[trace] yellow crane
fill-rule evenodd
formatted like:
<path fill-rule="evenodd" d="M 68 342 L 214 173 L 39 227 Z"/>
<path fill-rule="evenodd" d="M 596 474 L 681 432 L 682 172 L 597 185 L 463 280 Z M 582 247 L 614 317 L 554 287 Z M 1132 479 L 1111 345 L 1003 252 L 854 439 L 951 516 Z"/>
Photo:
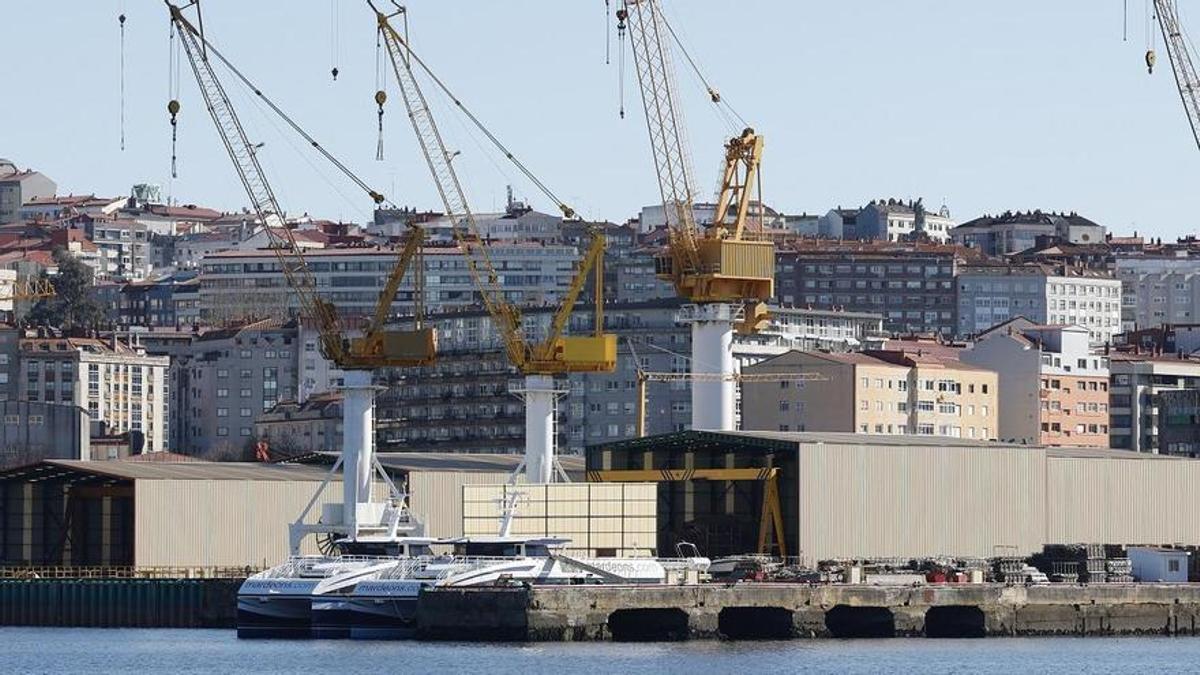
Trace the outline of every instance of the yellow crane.
<path fill-rule="evenodd" d="M 1154 0 L 1154 13 L 1162 33 L 1180 96 L 1183 103 L 1196 144 L 1200 148 L 1200 78 L 1197 74 L 1192 52 L 1189 48 L 1190 43 L 1179 20 L 1177 0 Z M 1154 49 L 1149 49 L 1146 54 L 1147 69 L 1152 72 L 1156 61 Z"/>
<path fill-rule="evenodd" d="M 485 308 L 502 337 L 509 361 L 525 378 L 525 387 L 517 392 L 526 403 L 526 439 L 525 472 L 530 482 L 547 483 L 554 475 L 556 400 L 563 393 L 555 388 L 554 376 L 580 372 L 612 372 L 616 365 L 616 337 L 603 331 L 602 261 L 606 243 L 601 230 L 593 227 L 590 242 L 568 289 L 553 316 L 545 338 L 533 343 L 525 335 L 520 308 L 504 296 L 501 274 L 495 269 L 452 162 L 454 155 L 448 151 L 413 68 L 418 66 L 485 134 L 489 139 L 559 206 L 565 217 L 572 217 L 575 211 L 559 200 L 494 137 L 413 51 L 403 36 L 389 22 L 406 10 L 393 2 L 396 9 L 387 14 L 367 0 L 376 15 L 378 35 L 385 46 L 412 126 L 471 276 Z M 594 273 L 594 322 L 592 335 L 564 335 L 566 326 L 590 273 Z M 387 98 L 376 95 L 377 102 Z"/>
<path fill-rule="evenodd" d="M 352 542 L 365 535 L 396 534 L 400 510 L 372 501 L 371 486 L 377 463 L 374 457 L 374 391 L 371 374 L 375 368 L 425 365 L 435 360 L 437 336 L 432 328 L 422 325 L 422 266 L 414 266 L 416 327 L 408 331 L 388 327 L 387 318 L 402 280 L 414 259 L 419 259 L 424 237 L 420 228 L 412 228 L 378 300 L 375 312 L 360 337 L 347 337 L 334 304 L 320 297 L 316 280 L 293 233 L 284 220 L 284 214 L 257 156 L 259 146 L 250 141 L 210 57 L 214 57 L 318 152 L 367 193 L 375 204 L 383 203 L 384 197 L 365 183 L 287 115 L 224 56 L 186 16 L 183 11 L 194 6 L 199 17 L 199 0 L 180 6 L 168 2 L 173 34 L 178 36 L 206 106 L 257 217 L 268 236 L 277 261 L 289 287 L 299 300 L 302 318 L 316 324 L 322 353 L 336 366 L 345 372 L 343 394 L 343 453 L 334 470 L 341 466 L 344 474 L 343 509 L 339 522 L 328 523 L 322 531 L 340 534 Z M 174 98 L 168 105 L 173 129 L 182 106 Z"/>
<path fill-rule="evenodd" d="M 679 317 L 692 325 L 693 368 L 720 376 L 712 380 L 692 382 L 693 429 L 734 429 L 734 386 L 727 376 L 733 373 L 732 331 L 754 332 L 765 328 L 767 320 L 766 301 L 774 295 L 775 253 L 773 242 L 760 236 L 763 228 L 760 171 L 763 140 L 750 126 L 724 144 L 724 166 L 713 224 L 701 229 L 694 214 L 696 190 L 688 152 L 682 108 L 672 66 L 671 42 L 678 42 L 658 0 L 622 0 L 617 13 L 619 34 L 629 34 L 668 231 L 667 250 L 655 260 L 658 277 L 671 281 L 680 297 L 691 303 Z M 710 100 L 721 105 L 720 94 L 705 81 Z M 751 227 L 751 205 L 758 203 L 757 227 Z M 690 55 L 683 51 L 688 62 L 704 80 Z"/>

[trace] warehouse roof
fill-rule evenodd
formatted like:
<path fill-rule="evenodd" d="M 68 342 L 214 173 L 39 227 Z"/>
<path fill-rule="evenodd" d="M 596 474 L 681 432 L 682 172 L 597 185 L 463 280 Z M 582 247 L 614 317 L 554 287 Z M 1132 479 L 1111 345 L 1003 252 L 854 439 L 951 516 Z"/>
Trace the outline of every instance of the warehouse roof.
<path fill-rule="evenodd" d="M 524 458 L 520 455 L 413 452 L 380 452 L 375 455 L 384 467 L 391 470 L 409 472 L 432 471 L 487 472 L 510 472 L 515 470 Z M 583 457 L 571 456 L 558 456 L 559 462 L 567 473 L 582 473 L 584 469 Z M 337 460 L 339 453 L 332 452 L 317 453 L 327 464 Z"/>
<path fill-rule="evenodd" d="M 588 446 L 588 450 L 603 449 L 627 450 L 646 449 L 692 449 L 700 447 L 736 444 L 746 448 L 757 447 L 770 451 L 792 449 L 804 444 L 897 447 L 945 447 L 1026 450 L 1044 451 L 1047 457 L 1056 458 L 1130 459 L 1143 460 L 1189 461 L 1189 458 L 1141 453 L 1118 449 L 1049 447 L 936 436 L 892 435 L 864 434 L 841 432 L 796 432 L 691 430 Z"/>
<path fill-rule="evenodd" d="M 293 465 L 221 462 L 153 462 L 114 460 L 108 461 L 46 460 L 37 463 L 14 468 L 0 472 L 0 480 L 22 479 L 28 481 L 40 481 L 74 474 L 81 478 L 120 480 L 153 480 L 160 479 L 179 480 L 322 481 L 327 472 L 321 468 Z"/>

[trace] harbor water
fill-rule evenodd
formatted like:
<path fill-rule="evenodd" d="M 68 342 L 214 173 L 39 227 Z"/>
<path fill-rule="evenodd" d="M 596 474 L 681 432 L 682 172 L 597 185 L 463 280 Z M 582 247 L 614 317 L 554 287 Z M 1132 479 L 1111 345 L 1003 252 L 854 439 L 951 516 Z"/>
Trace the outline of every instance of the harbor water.
<path fill-rule="evenodd" d="M 232 630 L 103 629 L 0 627 L 1 672 L 12 674 L 76 672 L 145 674 L 163 672 L 179 674 L 335 672 L 344 675 L 359 673 L 531 673 L 582 674 L 652 672 L 691 675 L 729 673 L 869 673 L 892 672 L 951 673 L 1066 673 L 1195 672 L 1200 659 L 1200 639 L 1147 637 L 1107 638 L 997 638 L 977 640 L 901 639 L 762 642 L 701 641 L 682 643 L 577 643 L 487 644 L 321 641 L 239 641 Z"/>

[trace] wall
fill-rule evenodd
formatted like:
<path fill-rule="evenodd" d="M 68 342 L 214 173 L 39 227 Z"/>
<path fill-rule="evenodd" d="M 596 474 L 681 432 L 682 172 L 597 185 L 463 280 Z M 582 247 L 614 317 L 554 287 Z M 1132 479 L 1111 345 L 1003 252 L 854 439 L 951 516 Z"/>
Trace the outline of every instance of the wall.
<path fill-rule="evenodd" d="M 1029 553 L 1043 545 L 1043 515 L 1048 494 L 1044 481 L 1045 451 L 1005 448 L 842 445 L 804 444 L 799 449 L 799 552 L 810 562 L 828 558 L 925 556 L 938 554 L 992 556 L 996 545 L 1011 545 Z M 1101 539 L 1054 538 L 1050 541 L 1106 541 Z"/>
<path fill-rule="evenodd" d="M 501 505 L 514 491 L 520 495 L 511 531 L 515 535 L 563 537 L 572 540 L 566 547 L 583 555 L 596 556 L 601 548 L 621 556 L 649 555 L 657 546 L 657 485 L 652 483 L 559 483 L 546 485 L 470 485 L 463 488 L 463 530 L 465 535 L 495 535 L 500 521 Z M 659 551 L 659 555 L 670 556 L 674 553 Z"/>
<path fill-rule="evenodd" d="M 1051 458 L 1047 465 L 1047 540 L 1055 542 L 1106 542 L 1133 544 L 1167 544 L 1177 542 L 1200 543 L 1200 521 L 1194 517 L 1200 506 L 1200 462 L 1181 459 L 1105 459 Z"/>
<path fill-rule="evenodd" d="M 246 480 L 143 480 L 135 480 L 135 533 L 134 560 L 137 567 L 265 567 L 277 564 L 288 556 L 288 525 L 298 517 L 321 483 L 312 480 L 268 481 Z M 341 482 L 331 481 L 305 521 L 316 523 L 323 503 L 342 503 Z M 312 554 L 318 553 L 314 537 L 307 537 L 301 553 Z"/>
<path fill-rule="evenodd" d="M 43 459 L 90 459 L 89 419 L 86 411 L 76 405 L 21 401 L 0 401 L 0 468 L 31 463 Z"/>
<path fill-rule="evenodd" d="M 507 482 L 509 473 L 497 472 L 423 471 L 408 473 L 409 506 L 412 513 L 425 524 L 427 537 L 453 537 L 462 536 L 463 504 L 463 487 L 467 485 L 493 485 Z M 491 533 L 497 531 L 494 520 Z"/>

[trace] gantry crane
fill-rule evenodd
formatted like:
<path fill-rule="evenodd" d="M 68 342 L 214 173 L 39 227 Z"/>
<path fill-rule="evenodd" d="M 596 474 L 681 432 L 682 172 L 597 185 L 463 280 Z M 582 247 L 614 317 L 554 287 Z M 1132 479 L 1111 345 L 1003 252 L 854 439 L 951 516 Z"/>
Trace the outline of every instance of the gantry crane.
<path fill-rule="evenodd" d="M 204 101 L 261 225 L 267 234 L 281 270 L 299 302 L 301 318 L 316 324 L 322 354 L 345 373 L 343 395 L 343 450 L 340 462 L 344 478 L 343 513 L 339 523 L 326 523 L 324 531 L 345 535 L 350 541 L 382 533 L 396 533 L 398 506 L 374 502 L 370 491 L 377 462 L 374 457 L 374 392 L 371 373 L 375 368 L 417 366 L 433 362 L 436 351 L 436 332 L 422 322 L 423 269 L 419 263 L 424 231 L 412 228 L 380 295 L 374 314 L 360 336 L 347 337 L 335 305 L 319 296 L 316 280 L 291 229 L 284 223 L 284 214 L 258 159 L 257 146 L 250 141 L 209 57 L 215 56 L 277 114 L 379 204 L 385 200 L 382 195 L 368 186 L 288 117 L 221 54 L 184 14 L 184 10 L 199 4 L 195 1 L 178 7 L 168 1 L 173 31 L 178 35 Z M 414 309 L 416 326 L 411 331 L 389 328 L 386 321 L 400 285 L 414 258 Z M 167 105 L 173 121 L 181 109 L 177 99 Z"/>
<path fill-rule="evenodd" d="M 425 71 L 439 86 L 443 86 L 389 21 L 406 10 L 398 5 L 389 15 L 367 0 L 376 15 L 378 32 L 389 56 L 413 129 L 442 201 L 446 215 L 484 307 L 502 337 L 509 361 L 525 378 L 524 387 L 515 392 L 525 400 L 526 444 L 524 473 L 531 483 L 548 483 L 552 479 L 556 433 L 556 401 L 563 392 L 555 388 L 554 376 L 580 372 L 612 372 L 616 365 L 616 337 L 603 331 L 603 284 L 602 261 L 606 244 L 601 230 L 593 227 L 589 246 L 568 289 L 553 316 L 545 338 L 533 344 L 524 333 L 520 308 L 504 296 L 501 277 L 490 260 L 487 243 L 480 234 L 452 161 L 413 69 L 414 65 Z M 589 274 L 594 272 L 594 322 L 592 335 L 570 336 L 563 334 Z M 575 212 L 555 198 L 566 218 Z M 487 137 L 503 149 L 489 132 Z M 505 150 L 506 157 L 513 160 L 513 155 Z M 461 108 L 461 101 L 454 99 L 455 104 Z"/>
<path fill-rule="evenodd" d="M 1188 41 L 1179 20 L 1177 0 L 1154 0 L 1154 11 L 1164 39 L 1179 93 L 1185 109 L 1196 144 L 1200 148 L 1200 77 L 1197 73 Z M 1155 61 L 1155 53 L 1152 49 L 1147 51 L 1146 58 L 1147 68 L 1152 72 Z"/>
<path fill-rule="evenodd" d="M 692 382 L 692 428 L 730 430 L 735 426 L 734 397 L 732 341 L 734 328 L 751 333 L 766 326 L 766 301 L 774 295 L 774 242 L 758 237 L 762 230 L 759 167 L 764 139 L 749 127 L 725 143 L 725 165 L 713 223 L 703 229 L 697 224 L 693 208 L 696 194 L 686 139 L 682 108 L 674 77 L 670 43 L 675 37 L 657 0 L 623 0 L 617 16 L 621 33 L 628 29 L 668 231 L 668 247 L 656 261 L 657 276 L 672 282 L 679 296 L 692 304 L 686 305 L 679 317 L 692 325 L 692 367 L 695 372 L 717 375 L 710 380 L 698 379 Z M 751 228 L 751 207 L 756 201 L 760 210 L 756 228 Z M 711 86 L 707 93 L 716 104 L 722 99 Z"/>

